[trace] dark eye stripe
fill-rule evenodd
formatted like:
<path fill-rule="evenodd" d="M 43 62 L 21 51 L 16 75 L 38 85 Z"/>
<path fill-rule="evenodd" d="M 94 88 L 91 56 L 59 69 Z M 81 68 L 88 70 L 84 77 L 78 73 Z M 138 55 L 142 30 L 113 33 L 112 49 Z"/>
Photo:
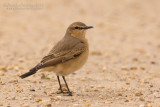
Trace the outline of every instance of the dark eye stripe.
<path fill-rule="evenodd" d="M 82 29 L 84 28 L 80 27 L 75 27 L 75 29 L 83 30 Z"/>
<path fill-rule="evenodd" d="M 75 27 L 75 29 L 79 29 L 79 27 Z"/>

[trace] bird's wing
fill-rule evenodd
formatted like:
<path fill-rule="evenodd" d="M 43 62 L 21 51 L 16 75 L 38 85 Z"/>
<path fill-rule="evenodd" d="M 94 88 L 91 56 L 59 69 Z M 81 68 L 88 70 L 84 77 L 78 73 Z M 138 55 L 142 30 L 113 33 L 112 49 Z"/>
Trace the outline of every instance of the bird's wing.
<path fill-rule="evenodd" d="M 73 48 L 66 50 L 51 54 L 48 54 L 50 55 L 44 57 L 40 63 L 38 64 L 39 68 L 42 68 L 55 65 L 61 63 L 72 59 L 77 57 L 84 52 L 87 48 L 87 46 L 83 43 L 78 43 L 78 44 L 73 47 Z"/>

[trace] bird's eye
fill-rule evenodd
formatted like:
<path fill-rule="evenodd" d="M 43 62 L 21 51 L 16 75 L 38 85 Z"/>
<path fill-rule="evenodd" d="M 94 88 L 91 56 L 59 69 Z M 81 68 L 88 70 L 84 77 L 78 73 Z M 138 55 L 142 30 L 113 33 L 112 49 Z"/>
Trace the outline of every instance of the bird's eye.
<path fill-rule="evenodd" d="M 75 29 L 79 29 L 79 27 L 75 27 Z"/>

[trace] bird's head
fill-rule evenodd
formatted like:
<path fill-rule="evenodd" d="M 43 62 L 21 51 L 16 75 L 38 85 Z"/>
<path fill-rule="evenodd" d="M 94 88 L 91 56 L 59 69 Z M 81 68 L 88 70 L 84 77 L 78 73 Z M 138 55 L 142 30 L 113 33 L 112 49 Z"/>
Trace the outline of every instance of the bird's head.
<path fill-rule="evenodd" d="M 93 28 L 93 26 L 86 26 L 84 23 L 80 22 L 75 22 L 73 23 L 68 27 L 67 32 L 68 33 L 72 36 L 78 38 L 85 38 L 86 29 L 87 30 L 91 28 Z"/>

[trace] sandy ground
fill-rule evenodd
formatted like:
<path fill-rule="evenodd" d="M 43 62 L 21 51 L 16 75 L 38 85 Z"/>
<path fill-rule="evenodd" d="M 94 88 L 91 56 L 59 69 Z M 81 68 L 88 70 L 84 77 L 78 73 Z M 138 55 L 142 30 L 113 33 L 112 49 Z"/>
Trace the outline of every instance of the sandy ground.
<path fill-rule="evenodd" d="M 160 0 L 89 0 L 85 1 L 79 0 L 59 0 L 55 1 L 45 0 L 31 0 L 4 0 L 0 2 L 0 97 L 0 106 L 7 107 L 159 107 L 160 105 L 160 26 Z M 54 93 L 58 90 L 58 83 L 55 74 L 50 72 L 38 72 L 37 74 L 23 80 L 18 77 L 21 74 L 26 72 L 44 57 L 56 42 L 62 38 L 68 25 L 76 21 L 81 21 L 89 25 L 95 26 L 93 27 L 95 28 L 87 32 L 87 38 L 89 39 L 90 49 L 90 55 L 88 61 L 83 68 L 73 74 L 71 74 L 66 77 L 69 87 L 73 92 L 73 96 L 58 95 Z M 26 5 L 30 5 L 34 5 L 26 9 Z M 29 91 L 33 89 L 36 91 Z"/>

